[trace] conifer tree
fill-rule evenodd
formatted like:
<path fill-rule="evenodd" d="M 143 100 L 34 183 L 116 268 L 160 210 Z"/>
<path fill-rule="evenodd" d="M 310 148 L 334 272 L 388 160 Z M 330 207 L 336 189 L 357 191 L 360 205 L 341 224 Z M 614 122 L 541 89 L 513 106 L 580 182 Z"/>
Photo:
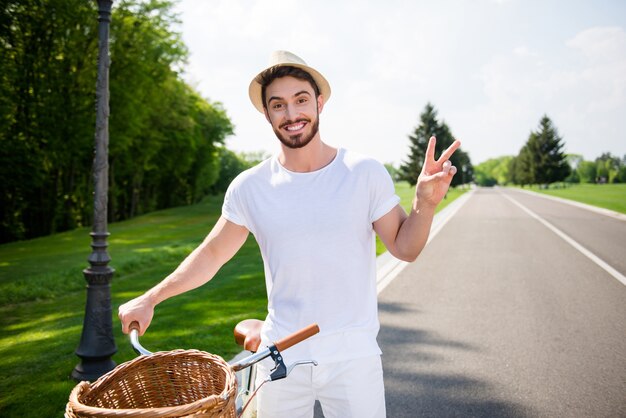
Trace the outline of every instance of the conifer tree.
<path fill-rule="evenodd" d="M 540 121 L 538 130 L 530 133 L 528 140 L 514 159 L 511 166 L 511 177 L 514 183 L 523 185 L 530 184 L 547 184 L 565 180 L 572 171 L 567 160 L 567 155 L 562 151 L 564 144 L 556 128 L 548 117 L 545 114 Z"/>
<path fill-rule="evenodd" d="M 416 185 L 418 176 L 421 172 L 426 150 L 430 137 L 434 135 L 437 139 L 435 150 L 435 158 L 438 158 L 444 150 L 448 148 L 455 140 L 448 125 L 444 122 L 440 123 L 437 119 L 437 112 L 432 104 L 428 103 L 420 116 L 420 123 L 409 137 L 410 143 L 410 150 L 408 158 L 400 167 L 398 171 L 398 179 L 407 181 L 412 185 Z M 473 177 L 473 169 L 468 154 L 458 148 L 450 159 L 451 163 L 457 168 L 459 174 L 453 178 L 451 185 L 454 186 L 471 181 Z"/>
<path fill-rule="evenodd" d="M 567 161 L 567 157 L 563 150 L 564 144 L 556 128 L 548 117 L 544 115 L 540 122 L 538 131 L 530 134 L 529 144 L 532 143 L 531 150 L 534 154 L 532 159 L 533 163 L 532 167 L 534 180 L 534 184 L 547 184 L 564 180 L 570 174 L 570 167 Z"/>
<path fill-rule="evenodd" d="M 439 124 L 436 119 L 437 113 L 433 105 L 428 103 L 420 116 L 420 124 L 415 128 L 413 133 L 409 135 L 410 145 L 410 150 L 408 158 L 400 167 L 398 173 L 399 179 L 407 181 L 412 185 L 417 184 L 417 179 L 421 171 L 429 138 L 433 135 L 437 135 L 440 128 Z"/>

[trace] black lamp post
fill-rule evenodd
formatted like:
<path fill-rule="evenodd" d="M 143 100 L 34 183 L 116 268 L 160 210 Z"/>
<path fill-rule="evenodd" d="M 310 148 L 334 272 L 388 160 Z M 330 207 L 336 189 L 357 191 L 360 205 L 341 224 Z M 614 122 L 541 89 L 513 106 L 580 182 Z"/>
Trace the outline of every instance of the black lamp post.
<path fill-rule="evenodd" d="M 99 12 L 99 48 L 96 93 L 96 109 L 95 154 L 93 167 L 94 177 L 94 220 L 92 232 L 92 252 L 88 258 L 90 266 L 83 271 L 87 284 L 87 297 L 83 327 L 80 343 L 75 353 L 81 360 L 71 374 L 74 379 L 92 381 L 114 368 L 116 363 L 110 357 L 117 352 L 112 330 L 112 315 L 110 283 L 115 270 L 108 266 L 110 259 L 107 249 L 107 236 L 108 172 L 108 144 L 109 140 L 108 129 L 109 105 L 109 27 L 113 0 L 97 0 Z"/>

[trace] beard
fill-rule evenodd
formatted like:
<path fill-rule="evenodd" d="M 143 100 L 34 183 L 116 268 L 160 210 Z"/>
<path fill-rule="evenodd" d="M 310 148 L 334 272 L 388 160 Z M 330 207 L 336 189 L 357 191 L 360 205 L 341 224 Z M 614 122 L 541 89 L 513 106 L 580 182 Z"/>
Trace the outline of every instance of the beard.
<path fill-rule="evenodd" d="M 295 121 L 287 121 L 280 125 L 278 129 L 273 129 L 275 134 L 282 144 L 291 149 L 297 149 L 305 147 L 317 134 L 319 130 L 319 116 L 315 118 L 312 124 L 310 120 L 303 118 L 298 119 Z M 292 135 L 285 134 L 279 129 L 283 126 L 290 124 L 296 123 L 299 122 L 305 122 L 310 124 L 311 128 L 311 132 L 307 135 L 303 133 Z"/>

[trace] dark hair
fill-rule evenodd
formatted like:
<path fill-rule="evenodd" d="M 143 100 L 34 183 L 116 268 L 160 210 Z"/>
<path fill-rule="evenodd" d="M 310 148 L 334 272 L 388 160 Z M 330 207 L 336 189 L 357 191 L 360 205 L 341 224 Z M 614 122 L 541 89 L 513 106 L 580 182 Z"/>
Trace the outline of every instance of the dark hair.
<path fill-rule="evenodd" d="M 317 84 L 311 75 L 306 71 L 298 67 L 277 65 L 270 68 L 264 71 L 254 79 L 261 85 L 261 91 L 263 106 L 266 109 L 266 95 L 265 91 L 266 87 L 272 83 L 275 79 L 290 76 L 300 80 L 309 82 L 313 88 L 316 99 L 320 94 L 320 90 Z"/>

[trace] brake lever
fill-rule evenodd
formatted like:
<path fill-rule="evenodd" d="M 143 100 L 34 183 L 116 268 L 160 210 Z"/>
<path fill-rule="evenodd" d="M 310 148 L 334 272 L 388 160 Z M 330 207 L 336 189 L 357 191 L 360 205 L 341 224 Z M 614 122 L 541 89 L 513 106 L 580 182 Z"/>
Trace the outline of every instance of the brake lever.
<path fill-rule="evenodd" d="M 275 345 L 269 347 L 270 354 L 275 363 L 275 366 L 271 373 L 265 381 L 273 381 L 281 379 L 287 377 L 296 366 L 310 364 L 316 366 L 319 364 L 313 360 L 304 360 L 298 361 L 294 363 L 287 367 L 285 366 L 282 355 Z"/>
<path fill-rule="evenodd" d="M 317 366 L 318 364 L 316 361 L 312 360 L 301 360 L 303 361 L 298 361 L 288 366 L 286 375 L 288 376 L 294 368 L 300 365 L 304 365 L 311 364 L 314 366 Z"/>

